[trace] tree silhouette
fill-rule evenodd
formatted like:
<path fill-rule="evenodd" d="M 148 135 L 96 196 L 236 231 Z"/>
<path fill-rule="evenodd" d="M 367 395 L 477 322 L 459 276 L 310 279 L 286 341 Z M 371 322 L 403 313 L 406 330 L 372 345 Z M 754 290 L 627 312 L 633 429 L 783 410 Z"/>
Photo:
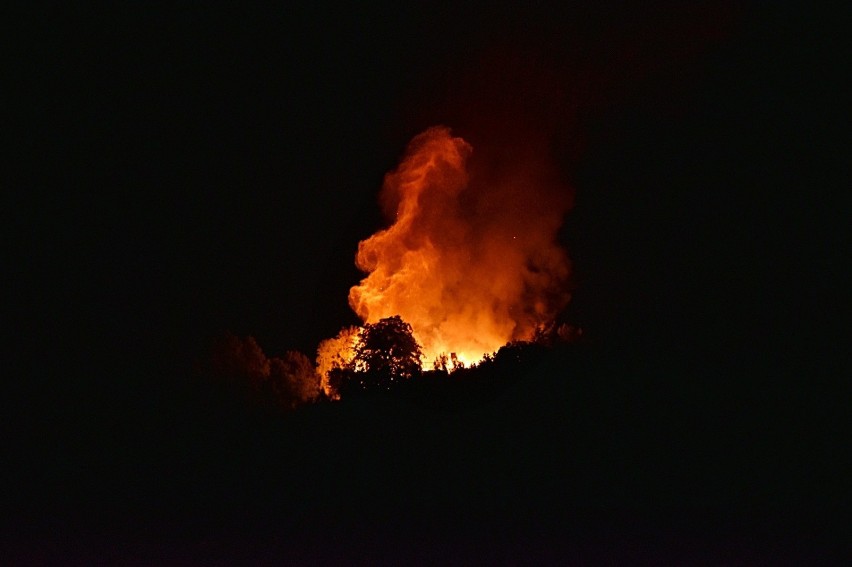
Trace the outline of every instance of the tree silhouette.
<path fill-rule="evenodd" d="M 347 373 L 342 371 L 350 368 L 354 354 L 354 348 L 357 343 L 361 331 L 360 327 L 351 326 L 342 328 L 336 337 L 324 340 L 318 345 L 316 362 L 317 372 L 321 378 L 321 387 L 325 395 L 331 399 L 339 399 L 339 387 L 342 383 L 342 377 Z"/>
<path fill-rule="evenodd" d="M 319 396 L 321 384 L 320 378 L 310 360 L 302 353 L 295 351 L 287 351 L 280 357 L 267 357 L 255 339 L 250 336 L 243 338 L 228 333 L 214 344 L 212 355 L 212 375 L 228 387 L 235 387 L 247 394 L 252 401 L 262 404 L 271 404 L 290 409 L 315 401 Z"/>
<path fill-rule="evenodd" d="M 213 346 L 211 359 L 213 375 L 222 381 L 235 385 L 244 385 L 249 387 L 253 390 L 258 390 L 270 374 L 270 362 L 256 341 L 252 336 L 241 338 L 229 332 L 216 341 Z"/>
<path fill-rule="evenodd" d="M 269 392 L 270 399 L 282 407 L 293 409 L 303 404 L 313 402 L 319 396 L 320 388 L 320 378 L 310 360 L 303 353 L 296 351 L 286 351 L 282 357 L 274 357 L 269 360 L 269 375 L 263 387 Z"/>
<path fill-rule="evenodd" d="M 391 317 L 382 319 L 375 323 L 365 325 L 356 346 L 352 367 L 358 373 L 365 374 L 360 379 L 363 389 L 381 388 L 388 389 L 394 383 L 420 375 L 422 351 L 413 335 L 411 326 L 402 320 L 399 314 Z"/>

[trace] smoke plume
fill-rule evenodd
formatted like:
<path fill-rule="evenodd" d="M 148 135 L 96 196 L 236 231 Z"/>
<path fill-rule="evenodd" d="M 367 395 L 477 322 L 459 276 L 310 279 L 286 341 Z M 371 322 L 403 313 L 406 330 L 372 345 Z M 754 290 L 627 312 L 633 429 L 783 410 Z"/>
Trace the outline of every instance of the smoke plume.
<path fill-rule="evenodd" d="M 349 303 L 366 324 L 397 314 L 411 325 L 428 363 L 442 354 L 455 353 L 461 362 L 475 362 L 512 340 L 529 339 L 537 327 L 549 324 L 569 300 L 566 284 L 571 269 L 566 253 L 555 240 L 571 200 L 570 192 L 559 180 L 538 147 L 520 142 L 509 148 L 485 148 L 481 153 L 445 127 L 437 125 L 413 138 L 398 168 L 386 175 L 380 199 L 390 226 L 359 243 L 355 264 L 369 275 L 350 290 Z"/>

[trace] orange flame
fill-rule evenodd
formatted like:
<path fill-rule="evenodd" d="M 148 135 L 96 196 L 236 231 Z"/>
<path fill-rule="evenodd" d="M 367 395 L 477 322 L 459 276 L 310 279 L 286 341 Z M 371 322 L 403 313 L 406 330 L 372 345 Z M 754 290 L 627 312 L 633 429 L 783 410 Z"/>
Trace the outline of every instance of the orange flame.
<path fill-rule="evenodd" d="M 463 138 L 453 136 L 447 127 L 433 127 L 413 138 L 399 167 L 386 175 L 381 198 L 392 224 L 359 244 L 355 264 L 369 275 L 350 290 L 349 305 L 367 324 L 397 314 L 410 324 L 423 350 L 426 366 L 441 354 L 454 355 L 468 366 L 512 340 L 530 338 L 536 327 L 550 323 L 569 298 L 564 286 L 570 268 L 566 254 L 554 241 L 568 203 L 564 196 L 539 190 L 536 182 L 546 183 L 535 167 L 519 167 L 496 182 L 469 175 L 468 164 L 474 150 Z"/>
<path fill-rule="evenodd" d="M 318 347 L 316 363 L 317 371 L 321 379 L 320 386 L 327 396 L 337 400 L 338 395 L 330 385 L 328 375 L 330 371 L 336 368 L 345 368 L 353 359 L 355 355 L 355 347 L 358 341 L 361 329 L 357 327 L 343 327 L 336 337 L 321 341 Z"/>

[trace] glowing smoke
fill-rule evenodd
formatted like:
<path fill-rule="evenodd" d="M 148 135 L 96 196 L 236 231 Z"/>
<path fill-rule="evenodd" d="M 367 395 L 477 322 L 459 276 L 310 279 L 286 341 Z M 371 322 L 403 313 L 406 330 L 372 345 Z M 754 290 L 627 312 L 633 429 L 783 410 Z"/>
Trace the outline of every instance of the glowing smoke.
<path fill-rule="evenodd" d="M 566 287 L 570 265 L 565 251 L 556 243 L 557 232 L 571 203 L 570 192 L 558 182 L 545 156 L 520 142 L 513 150 L 487 149 L 477 161 L 472 146 L 445 127 L 433 127 L 413 138 L 398 169 L 386 175 L 381 195 L 382 205 L 391 225 L 360 243 L 355 264 L 369 275 L 350 290 L 349 303 L 366 324 L 397 314 L 411 325 L 428 363 L 443 353 L 455 353 L 462 362 L 474 362 L 512 340 L 529 339 L 537 327 L 549 324 L 570 299 Z"/>

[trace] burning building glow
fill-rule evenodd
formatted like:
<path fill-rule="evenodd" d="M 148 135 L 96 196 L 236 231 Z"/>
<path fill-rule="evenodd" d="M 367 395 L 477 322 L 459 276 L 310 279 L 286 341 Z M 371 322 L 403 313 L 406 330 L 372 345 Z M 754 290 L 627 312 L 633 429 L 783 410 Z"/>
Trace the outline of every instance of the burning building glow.
<path fill-rule="evenodd" d="M 549 324 L 570 299 L 565 285 L 570 271 L 566 252 L 556 242 L 557 233 L 570 203 L 570 192 L 556 181 L 547 159 L 522 144 L 508 152 L 486 152 L 483 162 L 473 166 L 473 147 L 445 127 L 433 127 L 413 138 L 398 168 L 386 175 L 380 199 L 391 226 L 360 242 L 355 264 L 369 275 L 350 290 L 349 303 L 366 324 L 397 314 L 410 324 L 424 354 L 424 367 L 444 353 L 470 366 L 512 340 L 529 340 L 537 327 Z"/>

